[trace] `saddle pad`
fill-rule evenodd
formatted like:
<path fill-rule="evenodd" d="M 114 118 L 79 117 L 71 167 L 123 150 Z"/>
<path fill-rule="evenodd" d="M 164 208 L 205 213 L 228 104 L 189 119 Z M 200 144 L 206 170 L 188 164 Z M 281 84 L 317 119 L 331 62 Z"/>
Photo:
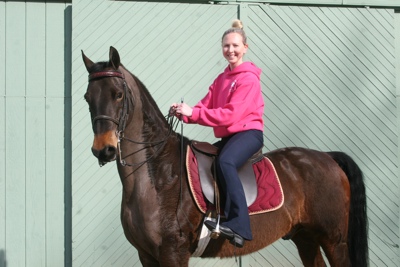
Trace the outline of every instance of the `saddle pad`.
<path fill-rule="evenodd" d="M 258 190 L 258 194 L 254 202 L 248 208 L 250 215 L 263 213 L 273 211 L 278 209 L 283 205 L 284 199 L 283 191 L 275 169 L 271 161 L 266 156 L 263 159 L 253 164 L 253 170 L 255 172 Z M 206 200 L 202 192 L 196 158 L 192 150 L 188 149 L 187 151 L 186 164 L 188 179 L 192 194 L 197 206 L 201 212 L 205 214 L 207 210 L 216 208 L 211 203 Z"/>

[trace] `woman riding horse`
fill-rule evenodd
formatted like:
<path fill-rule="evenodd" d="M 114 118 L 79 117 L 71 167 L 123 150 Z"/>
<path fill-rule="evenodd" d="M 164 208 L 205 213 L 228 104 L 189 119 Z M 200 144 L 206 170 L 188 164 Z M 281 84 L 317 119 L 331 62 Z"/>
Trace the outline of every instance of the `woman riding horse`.
<path fill-rule="evenodd" d="M 196 205 L 190 190 L 186 172 L 182 172 L 181 164 L 186 155 L 181 155 L 181 146 L 185 147 L 192 142 L 174 132 L 143 83 L 121 64 L 118 51 L 110 46 L 109 61 L 94 63 L 82 53 L 83 60 L 89 75 L 89 82 L 85 98 L 89 106 L 94 136 L 92 151 L 101 165 L 116 160 L 122 186 L 121 220 L 126 238 L 137 249 L 142 265 L 146 267 L 187 267 L 191 256 L 197 248 L 204 216 Z M 326 266 L 320 249 L 324 250 L 331 267 L 368 266 L 368 244 L 365 188 L 361 171 L 355 162 L 347 155 L 341 152 L 323 152 L 302 148 L 283 148 L 265 154 L 273 163 L 279 176 L 285 197 L 285 203 L 276 211 L 249 216 L 253 240 L 244 244 L 243 249 L 237 250 L 224 239 L 211 240 L 201 257 L 229 257 L 248 254 L 261 249 L 281 238 L 290 239 L 296 244 L 304 266 Z"/>

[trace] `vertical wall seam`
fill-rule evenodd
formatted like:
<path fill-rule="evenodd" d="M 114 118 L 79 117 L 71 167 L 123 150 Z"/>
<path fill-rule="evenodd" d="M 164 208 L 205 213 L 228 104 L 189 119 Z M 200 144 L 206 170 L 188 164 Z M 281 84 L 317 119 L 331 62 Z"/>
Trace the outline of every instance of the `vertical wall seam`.
<path fill-rule="evenodd" d="M 25 132 L 24 145 L 25 149 L 24 158 L 24 168 L 25 178 L 24 187 L 25 209 L 25 216 L 24 220 L 25 228 L 24 226 L 25 238 L 24 250 L 25 258 L 25 266 L 29 266 L 27 264 L 27 192 L 26 188 L 27 180 L 27 163 L 26 165 L 27 159 L 27 118 L 26 120 L 27 114 L 27 78 L 26 80 L 27 74 L 27 68 L 26 64 L 27 60 L 27 34 L 28 36 L 27 29 L 27 4 L 25 1 L 24 9 L 25 23 L 25 27 L 24 32 L 25 30 L 24 51 L 24 56 L 25 60 L 24 65 L 24 99 L 24 112 L 25 110 L 24 119 Z"/>
<path fill-rule="evenodd" d="M 48 99 L 47 98 L 47 36 L 48 38 L 47 29 L 48 20 L 47 13 L 48 6 L 47 5 L 47 1 L 45 1 L 45 6 L 44 10 L 45 16 L 44 35 L 45 33 L 44 40 L 45 40 L 44 45 L 45 46 L 44 51 L 45 51 L 44 58 L 45 56 L 44 65 L 44 87 L 45 85 L 44 92 L 45 102 L 44 121 L 45 119 L 44 125 L 45 129 L 44 130 L 45 139 L 44 146 L 45 155 L 44 170 L 45 168 L 44 175 L 44 190 L 47 197 L 47 140 L 47 112 L 46 108 Z M 45 229 L 44 231 L 45 243 L 44 241 L 45 247 L 45 255 L 44 260 L 45 264 L 43 265 L 47 266 L 48 258 L 48 237 L 47 232 L 48 234 L 47 216 L 48 218 L 47 203 L 48 200 L 46 196 L 45 198 L 44 205 L 44 218 Z"/>
<path fill-rule="evenodd" d="M 64 18 L 64 95 L 64 159 L 65 157 L 64 164 L 65 168 L 64 177 L 64 256 L 64 267 L 72 267 L 72 174 L 72 130 L 71 126 L 72 122 L 72 89 L 71 87 L 72 81 L 72 6 L 65 1 Z"/>
<path fill-rule="evenodd" d="M 5 117 L 4 122 L 4 127 L 6 130 L 7 121 L 7 117 L 6 113 L 7 109 L 7 81 L 6 77 L 7 73 L 6 69 L 4 69 L 4 87 L 5 85 L 4 92 L 4 96 L 5 99 L 4 110 Z M 5 205 L 4 210 L 4 215 L 8 214 L 7 213 L 7 189 L 6 191 L 7 185 L 7 165 L 5 162 L 4 172 L 5 176 L 4 187 L 4 201 Z M 7 247 L 7 219 L 5 215 L 4 218 L 4 228 L 5 226 L 4 233 L 4 264 L 6 263 L 7 253 L 6 255 Z M 4 37 L 8 36 L 7 35 L 7 2 L 5 2 L 4 25 Z M 4 139 L 4 148 L 5 158 L 7 158 L 7 134 L 5 134 Z M 4 45 L 5 61 L 4 63 L 6 67 L 7 65 L 7 43 L 5 40 Z"/>
<path fill-rule="evenodd" d="M 400 207 L 400 9 L 394 9 L 394 22 L 395 44 L 395 75 L 396 79 L 395 84 L 396 91 L 395 94 L 396 98 L 397 130 L 397 147 L 398 151 L 397 158 L 397 175 L 398 197 L 397 202 Z M 397 256 L 397 266 L 400 266 L 400 250 L 399 246 L 400 242 L 400 227 L 398 229 L 397 251 L 398 249 Z M 400 226 L 400 210 L 398 210 L 398 214 L 399 219 L 398 224 Z"/>

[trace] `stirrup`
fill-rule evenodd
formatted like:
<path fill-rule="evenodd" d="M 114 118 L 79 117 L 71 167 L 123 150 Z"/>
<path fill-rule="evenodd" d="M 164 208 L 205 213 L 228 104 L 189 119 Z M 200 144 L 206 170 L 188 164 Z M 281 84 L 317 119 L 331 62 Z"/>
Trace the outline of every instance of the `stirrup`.
<path fill-rule="evenodd" d="M 218 239 L 220 235 L 220 233 L 221 233 L 219 228 L 220 218 L 220 214 L 217 214 L 217 221 L 216 228 L 212 230 L 210 234 L 210 238 L 214 239 Z"/>

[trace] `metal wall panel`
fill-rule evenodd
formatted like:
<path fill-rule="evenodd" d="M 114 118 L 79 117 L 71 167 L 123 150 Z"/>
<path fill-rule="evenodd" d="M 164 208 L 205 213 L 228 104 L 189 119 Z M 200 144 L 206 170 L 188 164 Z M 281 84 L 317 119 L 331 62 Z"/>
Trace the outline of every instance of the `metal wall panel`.
<path fill-rule="evenodd" d="M 225 65 L 220 49 L 220 40 L 222 33 L 237 15 L 237 6 L 227 6 L 187 4 L 124 2 L 103 1 L 94 3 L 90 1 L 73 1 L 73 52 L 72 57 L 73 93 L 73 116 L 72 120 L 73 160 L 72 164 L 73 188 L 73 266 L 141 266 L 136 251 L 124 237 L 120 220 L 121 185 L 115 163 L 110 163 L 100 169 L 96 159 L 91 152 L 93 136 L 87 105 L 83 98 L 87 85 L 87 73 L 81 58 L 81 49 L 94 61 L 108 60 L 109 46 L 114 46 L 120 53 L 122 63 L 145 84 L 155 99 L 163 113 L 167 114 L 170 104 L 184 98 L 186 102 L 194 104 L 207 92 L 208 86 Z M 195 126 L 184 126 L 184 135 L 201 140 L 213 140 L 211 129 Z M 191 259 L 191 266 L 236 266 L 235 260 Z"/>
<path fill-rule="evenodd" d="M 395 69 L 397 70 L 396 81 L 396 90 L 397 122 L 397 133 L 400 133 L 400 76 L 398 70 L 400 70 L 400 18 L 400 14 L 399 10 L 395 10 L 394 21 L 394 29 L 395 33 L 397 33 L 395 36 L 395 50 L 396 62 Z M 400 141 L 400 134 L 398 134 L 397 143 L 398 151 L 397 164 L 398 168 L 397 172 L 397 176 L 400 177 L 400 170 L 399 166 L 400 162 L 400 145 L 399 147 Z M 397 183 L 397 195 L 400 196 L 400 178 L 398 178 Z M 397 222 L 397 225 L 399 225 L 398 235 L 400 236 L 400 218 Z M 398 206 L 400 206 L 400 203 L 398 203 Z M 400 213 L 399 216 L 400 217 Z"/>
<path fill-rule="evenodd" d="M 5 86 L 6 82 L 5 77 L 5 64 L 0 64 L 0 92 L 1 96 L 0 105 L 0 118 L 2 118 L 0 121 L 0 266 L 4 267 L 5 263 L 5 252 L 6 224 L 5 216 L 6 212 L 5 202 L 6 200 L 6 178 L 5 180 L 6 175 L 5 160 L 6 156 L 5 154 L 6 144 L 5 133 L 6 127 L 5 118 L 6 114 L 5 99 Z M 5 33 L 5 3 L 0 1 L 0 33 Z M 0 38 L 0 62 L 5 62 L 5 38 Z"/>
<path fill-rule="evenodd" d="M 0 162 L 0 266 L 61 266 L 65 264 L 65 229 L 64 225 L 71 224 L 65 222 L 64 209 L 64 178 L 66 162 L 71 161 L 67 157 L 64 137 L 69 137 L 68 132 L 64 127 L 65 119 L 69 117 L 64 115 L 65 103 L 69 102 L 65 97 L 65 70 L 64 56 L 70 45 L 70 39 L 65 31 L 66 12 L 69 5 L 65 3 L 55 3 L 9 2 L 1 1 L 0 6 L 0 58 L 2 63 L 0 69 L 0 92 L 2 97 L 0 105 Z"/>
<path fill-rule="evenodd" d="M 136 252 L 124 238 L 119 220 L 121 188 L 115 164 L 109 164 L 100 169 L 90 151 L 93 136 L 86 104 L 82 98 L 87 86 L 87 74 L 81 59 L 81 48 L 93 61 L 107 60 L 110 44 L 119 50 L 123 64 L 144 82 L 163 112 L 167 112 L 170 103 L 178 101 L 184 96 L 185 102 L 194 105 L 205 93 L 208 86 L 225 65 L 219 46 L 222 32 L 229 27 L 230 21 L 240 15 L 251 43 L 247 57 L 263 69 L 262 81 L 266 104 L 265 121 L 265 151 L 288 146 L 301 146 L 324 150 L 340 150 L 350 154 L 360 164 L 366 178 L 370 227 L 370 252 L 371 266 L 399 266 L 399 233 L 398 114 L 396 99 L 395 39 L 400 34 L 394 30 L 394 10 L 382 9 L 261 5 L 243 3 L 239 5 L 201 5 L 104 1 L 93 4 L 89 1 L 74 1 L 73 18 L 72 86 L 73 192 L 73 265 L 80 266 L 112 265 L 117 266 L 140 266 Z M 280 241 L 265 249 L 242 259 L 241 266 L 302 266 L 297 251 L 292 242 Z M 206 128 L 186 125 L 184 134 L 198 140 L 214 141 L 211 130 Z M 235 266 L 234 260 L 222 261 L 193 259 L 190 266 Z"/>
<path fill-rule="evenodd" d="M 250 46 L 249 58 L 262 68 L 266 105 L 266 146 L 269 150 L 286 146 L 303 146 L 321 150 L 340 150 L 350 154 L 364 171 L 367 188 L 369 225 L 370 231 L 370 256 L 371 266 L 398 266 L 399 219 L 397 122 L 395 93 L 396 89 L 394 11 L 389 9 L 343 8 L 248 5 L 246 12 Z M 267 250 L 259 252 L 267 259 L 271 259 L 274 253 Z M 289 261 L 295 253 L 289 251 L 282 253 Z M 289 266 L 279 259 L 271 266 Z"/>

